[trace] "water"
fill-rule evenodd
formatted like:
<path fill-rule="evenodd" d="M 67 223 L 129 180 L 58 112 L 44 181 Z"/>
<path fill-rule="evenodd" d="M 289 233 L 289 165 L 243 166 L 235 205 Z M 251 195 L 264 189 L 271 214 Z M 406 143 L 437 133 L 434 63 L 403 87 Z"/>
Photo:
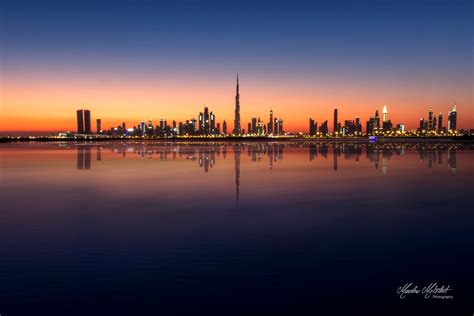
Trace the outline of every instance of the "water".
<path fill-rule="evenodd" d="M 334 313 L 412 313 L 418 310 L 445 314 L 461 308 L 472 314 L 474 224 L 472 184 L 474 172 L 474 146 L 458 144 L 268 143 L 264 142 L 199 144 L 191 143 L 114 142 L 110 143 L 61 143 L 1 144 L 0 281 L 0 315 L 80 315 L 197 314 L 315 314 L 329 308 Z M 420 288 L 434 282 L 451 286 L 453 299 L 425 299 L 419 294 L 400 299 L 396 289 L 411 281 Z"/>

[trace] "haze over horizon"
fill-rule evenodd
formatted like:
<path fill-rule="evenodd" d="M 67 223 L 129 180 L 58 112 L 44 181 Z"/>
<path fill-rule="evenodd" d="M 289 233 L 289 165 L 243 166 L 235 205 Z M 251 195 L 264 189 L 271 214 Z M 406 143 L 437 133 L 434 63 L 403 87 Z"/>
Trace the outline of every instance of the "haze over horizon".
<path fill-rule="evenodd" d="M 275 116 L 284 120 L 286 131 L 307 131 L 309 116 L 319 123 L 328 120 L 331 124 L 333 108 L 338 108 L 340 122 L 359 116 L 363 123 L 384 105 L 388 106 L 389 119 L 415 129 L 421 116 L 426 117 L 429 108 L 445 117 L 453 104 L 457 104 L 459 128 L 474 128 L 473 91 L 472 1 L 362 1 L 355 3 L 348 1 L 225 1 L 206 1 L 157 2 L 145 1 L 72 1 L 65 3 L 58 1 L 9 1 L 0 7 L 1 77 L 1 103 L 0 132 L 75 130 L 75 110 L 82 108 L 91 109 L 92 119 L 101 118 L 103 128 L 115 127 L 125 121 L 129 127 L 150 118 L 156 123 L 161 119 L 184 121 L 197 116 L 205 104 L 215 113 L 218 123 L 226 120 L 230 130 L 233 126 L 235 75 L 239 72 L 242 128 L 246 127 L 253 115 L 266 122 L 271 107 Z"/>

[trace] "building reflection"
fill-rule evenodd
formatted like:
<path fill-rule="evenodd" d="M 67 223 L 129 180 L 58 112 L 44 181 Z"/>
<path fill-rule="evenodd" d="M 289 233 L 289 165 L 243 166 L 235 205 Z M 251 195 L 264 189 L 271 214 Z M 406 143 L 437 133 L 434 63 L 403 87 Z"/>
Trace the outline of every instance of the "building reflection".
<path fill-rule="evenodd" d="M 234 160 L 236 203 L 239 204 L 240 190 L 240 169 L 242 154 L 246 154 L 248 162 L 257 164 L 266 163 L 270 170 L 283 161 L 284 151 L 297 148 L 309 151 L 309 163 L 319 160 L 328 160 L 328 154 L 332 154 L 332 168 L 335 173 L 345 166 L 339 164 L 339 159 L 360 163 L 365 156 L 365 160 L 373 165 L 375 170 L 385 175 L 389 172 L 390 161 L 395 156 L 404 156 L 406 152 L 417 153 L 420 161 L 426 168 L 443 167 L 443 162 L 447 161 L 447 167 L 455 175 L 457 166 L 457 151 L 464 150 L 472 150 L 473 145 L 424 143 L 380 143 L 318 142 L 301 144 L 295 143 L 248 142 L 236 143 L 180 143 L 113 142 L 109 143 L 80 143 L 76 144 L 60 143 L 60 147 L 71 148 L 76 147 L 77 155 L 76 165 L 78 170 L 91 170 L 91 163 L 92 150 L 96 155 L 96 161 L 102 162 L 103 152 L 113 153 L 123 158 L 134 157 L 141 159 L 153 159 L 159 161 L 176 160 L 180 159 L 189 161 L 194 163 L 206 173 L 219 164 L 219 159 L 225 160 L 229 150 L 233 152 Z M 443 159 L 446 154 L 447 159 Z"/>
<path fill-rule="evenodd" d="M 165 143 L 156 144 L 138 143 L 108 143 L 104 145 L 95 143 L 66 145 L 62 142 L 61 147 L 71 148 L 76 146 L 77 154 L 77 170 L 87 170 L 91 168 L 91 152 L 96 151 L 96 161 L 102 161 L 103 151 L 109 151 L 125 158 L 129 155 L 146 159 L 155 159 L 161 161 L 183 159 L 197 162 L 198 166 L 207 173 L 218 163 L 218 159 L 226 159 L 229 148 L 240 158 L 241 152 L 246 152 L 249 161 L 253 163 L 267 163 L 270 170 L 274 168 L 275 164 L 283 161 L 285 149 L 298 148 L 307 149 L 309 154 L 309 162 L 321 159 L 327 160 L 330 152 L 333 160 L 332 167 L 334 171 L 340 170 L 339 159 L 349 160 L 359 163 L 363 157 L 374 165 L 375 169 L 387 173 L 389 163 L 393 156 L 403 156 L 407 150 L 411 152 L 417 152 L 420 162 L 426 163 L 427 168 L 442 167 L 445 160 L 443 156 L 447 156 L 448 168 L 455 173 L 457 161 L 456 150 L 470 150 L 472 145 L 450 144 L 435 144 L 415 143 L 404 144 L 390 143 L 386 144 L 366 143 L 338 143 L 322 142 L 305 144 L 285 143 L 228 143 L 204 144 L 187 143 L 183 144 Z"/>
<path fill-rule="evenodd" d="M 91 167 L 91 146 L 87 145 L 82 145 L 84 146 L 78 146 L 77 149 L 77 169 L 80 170 L 89 170 Z"/>

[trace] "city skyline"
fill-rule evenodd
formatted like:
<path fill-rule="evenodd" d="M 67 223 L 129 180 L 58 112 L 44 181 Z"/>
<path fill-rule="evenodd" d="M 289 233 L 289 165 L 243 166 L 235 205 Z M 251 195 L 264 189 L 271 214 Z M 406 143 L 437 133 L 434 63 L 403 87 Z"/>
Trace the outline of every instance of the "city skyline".
<path fill-rule="evenodd" d="M 110 7 L 86 1 L 51 5 L 31 2 L 27 7 L 13 2 L 4 5 L 8 14 L 0 34 L 4 47 L 0 52 L 3 57 L 0 128 L 3 133 L 10 131 L 51 131 L 74 130 L 75 120 L 69 114 L 79 108 L 89 108 L 96 117 L 102 118 L 104 126 L 116 126 L 124 121 L 130 126 L 141 120 L 166 118 L 183 121 L 205 105 L 213 109 L 233 129 L 235 97 L 235 72 L 239 72 L 241 78 L 240 104 L 241 128 L 246 128 L 252 116 L 266 117 L 270 107 L 285 119 L 285 129 L 294 132 L 306 131 L 308 116 L 319 122 L 331 121 L 333 108 L 338 109 L 341 120 L 358 117 L 364 122 L 386 103 L 395 122 L 402 122 L 410 129 L 417 128 L 419 117 L 431 107 L 446 118 L 448 109 L 456 102 L 460 113 L 458 127 L 468 129 L 474 127 L 474 115 L 472 99 L 472 3 L 467 1 L 443 2 L 359 2 L 357 6 L 345 1 L 335 4 L 325 1 L 303 2 L 273 1 L 270 9 L 266 3 L 229 2 L 218 4 L 208 1 L 153 4 L 139 1 L 132 6 L 122 1 L 111 3 Z"/>

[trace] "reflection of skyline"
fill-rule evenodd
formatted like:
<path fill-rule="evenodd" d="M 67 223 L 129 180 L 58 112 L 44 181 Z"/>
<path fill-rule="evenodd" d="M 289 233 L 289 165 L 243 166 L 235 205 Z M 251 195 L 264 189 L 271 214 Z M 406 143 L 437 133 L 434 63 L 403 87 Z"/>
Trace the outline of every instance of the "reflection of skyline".
<path fill-rule="evenodd" d="M 273 170 L 275 163 L 283 160 L 285 149 L 307 149 L 309 154 L 309 163 L 321 159 L 328 160 L 328 155 L 332 154 L 332 168 L 334 172 L 340 171 L 339 159 L 359 163 L 365 156 L 365 160 L 373 164 L 375 170 L 380 170 L 384 175 L 388 174 L 390 161 L 393 156 L 403 156 L 408 152 L 417 152 L 422 163 L 431 170 L 434 166 L 443 167 L 443 162 L 447 160 L 447 166 L 455 175 L 457 166 L 457 150 L 471 149 L 472 145 L 411 143 L 407 144 L 342 143 L 320 142 L 307 144 L 289 143 L 221 143 L 201 145 L 192 143 L 181 144 L 167 143 L 160 144 L 138 143 L 122 143 L 99 144 L 95 143 L 75 145 L 77 152 L 77 160 L 76 165 L 78 170 L 91 170 L 92 150 L 96 155 L 96 161 L 102 161 L 102 155 L 104 151 L 112 152 L 123 158 L 132 157 L 162 161 L 183 159 L 195 163 L 207 173 L 217 164 L 219 159 L 226 160 L 228 148 L 232 150 L 234 155 L 235 188 L 236 202 L 238 207 L 240 194 L 240 182 L 241 154 L 247 152 L 248 161 L 255 163 L 267 162 L 270 170 Z M 64 143 L 59 145 L 64 148 Z M 442 158 L 446 155 L 447 159 Z"/>
<path fill-rule="evenodd" d="M 418 143 L 408 144 L 338 143 L 322 142 L 306 144 L 288 143 L 227 143 L 202 146 L 192 143 L 180 144 L 166 143 L 162 144 L 130 143 L 96 144 L 76 144 L 77 152 L 77 170 L 87 170 L 91 168 L 92 149 L 96 151 L 96 160 L 101 162 L 103 151 L 113 152 L 125 158 L 129 155 L 137 156 L 141 158 L 154 159 L 161 161 L 183 159 L 197 162 L 199 167 L 206 173 L 218 163 L 218 159 L 226 159 L 228 147 L 232 147 L 235 160 L 239 162 L 242 151 L 247 152 L 247 156 L 251 162 L 256 163 L 268 162 L 269 169 L 272 170 L 275 162 L 282 161 L 284 156 L 284 150 L 294 148 L 307 148 L 309 155 L 309 163 L 320 158 L 327 160 L 330 153 L 333 157 L 333 170 L 337 172 L 340 168 L 338 162 L 340 158 L 358 163 L 365 156 L 366 160 L 372 163 L 376 170 L 382 169 L 383 174 L 387 173 L 389 162 L 393 156 L 404 156 L 408 150 L 418 152 L 420 162 L 426 162 L 427 167 L 431 169 L 435 166 L 442 167 L 445 160 L 448 168 L 455 172 L 457 165 L 456 150 L 470 149 L 471 145 L 449 144 L 430 144 Z M 447 159 L 442 158 L 446 153 Z"/>

